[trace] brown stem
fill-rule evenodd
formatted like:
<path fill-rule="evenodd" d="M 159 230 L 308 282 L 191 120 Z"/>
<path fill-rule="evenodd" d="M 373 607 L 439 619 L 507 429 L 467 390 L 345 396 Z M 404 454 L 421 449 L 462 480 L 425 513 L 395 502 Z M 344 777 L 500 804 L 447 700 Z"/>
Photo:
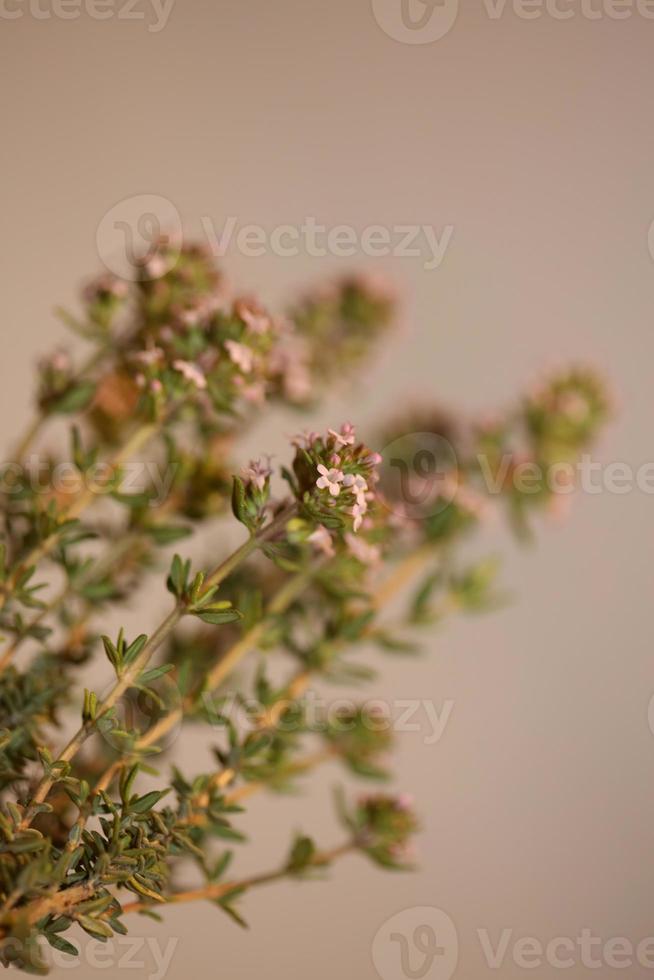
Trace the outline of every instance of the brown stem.
<path fill-rule="evenodd" d="M 282 775 L 290 777 L 306 773 L 333 759 L 337 758 L 339 754 L 335 747 L 331 746 L 308 755 L 290 764 Z M 231 805 L 239 802 L 269 787 L 269 782 L 265 780 L 246 782 L 233 790 L 225 796 L 225 804 Z"/>
<path fill-rule="evenodd" d="M 201 900 L 216 900 L 224 897 L 235 891 L 249 890 L 250 888 L 280 880 L 293 874 L 289 867 L 285 866 L 281 868 L 243 879 L 219 884 L 208 885 L 198 889 L 178 892 L 165 897 L 166 904 L 175 904 L 186 903 Z M 310 863 L 310 867 L 323 867 L 356 849 L 356 842 L 349 841 L 333 849 L 315 854 Z M 141 912 L 149 910 L 153 907 L 153 903 L 137 901 L 123 905 L 123 913 Z"/>

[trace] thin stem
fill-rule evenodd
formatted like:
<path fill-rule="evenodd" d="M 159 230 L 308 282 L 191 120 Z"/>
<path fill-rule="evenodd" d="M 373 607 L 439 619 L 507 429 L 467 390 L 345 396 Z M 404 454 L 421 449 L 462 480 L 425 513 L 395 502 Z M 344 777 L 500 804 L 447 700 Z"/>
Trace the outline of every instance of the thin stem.
<path fill-rule="evenodd" d="M 119 678 L 109 693 L 98 707 L 93 721 L 85 721 L 59 754 L 56 761 L 63 762 L 70 762 L 97 726 L 97 722 L 111 710 L 126 690 L 132 686 L 153 655 L 165 641 L 188 611 L 184 603 L 178 602 L 150 637 L 139 654 Z M 275 517 L 265 528 L 251 537 L 216 568 L 205 581 L 205 588 L 216 587 L 235 570 L 235 568 L 277 532 L 290 517 L 292 510 L 287 508 Z M 28 826 L 33 815 L 34 806 L 44 801 L 55 780 L 52 776 L 44 775 L 37 787 L 21 823 L 22 827 Z"/>
<path fill-rule="evenodd" d="M 287 769 L 282 772 L 285 777 L 291 777 L 304 774 L 327 762 L 339 757 L 338 751 L 335 747 L 331 746 L 324 749 L 310 754 L 290 764 Z M 265 789 L 270 785 L 269 781 L 263 780 L 258 780 L 245 783 L 233 790 L 225 796 L 224 802 L 228 805 L 236 804 Z"/>
<path fill-rule="evenodd" d="M 293 872 L 287 865 L 281 868 L 227 883 L 208 885 L 198 889 L 178 892 L 165 897 L 166 904 L 175 904 L 186 903 L 201 900 L 217 900 L 237 891 L 241 892 L 257 886 L 270 883 L 293 876 Z M 355 850 L 358 844 L 354 841 L 349 841 L 330 850 L 316 853 L 310 862 L 308 866 L 317 868 L 326 866 L 343 856 Z M 152 909 L 154 903 L 141 902 L 139 901 L 123 905 L 123 913 L 141 912 Z"/>
<path fill-rule="evenodd" d="M 301 572 L 289 579 L 276 595 L 269 605 L 261 621 L 248 630 L 220 659 L 206 677 L 203 691 L 205 695 L 213 693 L 246 655 L 255 647 L 264 634 L 270 619 L 283 613 L 302 592 L 316 571 L 316 566 Z M 136 751 L 147 748 L 154 744 L 183 718 L 184 712 L 190 704 L 186 703 L 163 717 L 160 721 L 146 732 L 136 745 Z M 120 762 L 117 769 L 122 767 Z"/>
<path fill-rule="evenodd" d="M 425 544 L 412 552 L 399 562 L 391 574 L 379 587 L 373 595 L 373 604 L 377 609 L 381 608 L 405 586 L 410 582 L 413 578 L 434 556 L 434 544 Z"/>
<path fill-rule="evenodd" d="M 29 450 L 35 440 L 38 436 L 48 416 L 42 412 L 35 416 L 17 445 L 12 458 L 13 463 L 20 463 Z"/>

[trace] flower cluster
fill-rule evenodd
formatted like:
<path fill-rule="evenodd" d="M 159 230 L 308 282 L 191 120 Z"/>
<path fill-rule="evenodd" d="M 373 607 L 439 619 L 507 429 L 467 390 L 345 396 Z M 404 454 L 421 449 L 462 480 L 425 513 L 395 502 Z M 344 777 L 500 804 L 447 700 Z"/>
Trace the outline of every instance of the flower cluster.
<path fill-rule="evenodd" d="M 399 868 L 409 866 L 413 856 L 409 842 L 418 829 L 418 824 L 413 808 L 413 798 L 407 795 L 394 796 L 381 794 L 362 796 L 353 812 L 344 814 L 346 822 L 353 830 L 360 848 L 377 863 L 386 867 Z"/>
<path fill-rule="evenodd" d="M 356 440 L 354 425 L 346 422 L 339 430 L 329 429 L 325 437 L 311 431 L 295 438 L 296 453 L 293 463 L 293 476 L 287 474 L 288 481 L 299 503 L 302 514 L 318 523 L 318 533 L 314 540 L 323 551 L 329 552 L 329 529 L 356 534 L 368 521 L 369 512 L 374 508 L 381 456 Z"/>

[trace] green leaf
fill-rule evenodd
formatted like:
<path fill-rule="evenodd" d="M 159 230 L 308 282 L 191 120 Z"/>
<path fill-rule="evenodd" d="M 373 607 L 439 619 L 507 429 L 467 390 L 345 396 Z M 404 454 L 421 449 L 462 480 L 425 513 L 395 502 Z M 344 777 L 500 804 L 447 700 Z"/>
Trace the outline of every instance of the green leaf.
<path fill-rule="evenodd" d="M 53 935 L 46 931 L 45 937 L 51 945 L 61 953 L 67 953 L 71 956 L 79 956 L 79 949 L 61 936 Z"/>
<path fill-rule="evenodd" d="M 293 845 L 287 866 L 290 873 L 300 873 L 311 865 L 316 852 L 315 844 L 308 836 L 301 836 L 296 839 Z"/>
<path fill-rule="evenodd" d="M 247 504 L 247 496 L 245 486 L 243 481 L 239 476 L 234 476 L 233 480 L 232 497 L 232 511 L 237 520 L 249 527 L 249 518 Z"/>
<path fill-rule="evenodd" d="M 140 674 L 137 681 L 138 685 L 145 685 L 169 672 L 174 669 L 174 664 L 166 664 L 163 665 L 147 669 Z"/>
<path fill-rule="evenodd" d="M 85 915 L 77 915 L 76 919 L 80 926 L 90 935 L 101 940 L 107 939 L 113 937 L 113 931 L 108 923 L 98 919 L 95 919 Z"/>
<path fill-rule="evenodd" d="M 206 623 L 213 625 L 222 625 L 240 620 L 242 616 L 238 610 L 232 609 L 222 612 L 203 612 L 196 614 L 199 619 Z"/>
<path fill-rule="evenodd" d="M 137 799 L 129 804 L 130 811 L 138 813 L 143 813 L 151 809 L 167 794 L 168 790 L 162 791 L 152 791 Z"/>
<path fill-rule="evenodd" d="M 124 662 L 127 664 L 133 663 L 142 651 L 146 644 L 148 639 L 147 635 L 142 634 L 128 646 L 124 653 Z"/>
<path fill-rule="evenodd" d="M 165 545 L 170 544 L 186 537 L 193 533 L 193 529 L 189 526 L 179 525 L 162 525 L 152 525 L 144 528 L 145 533 L 158 545 Z"/>
<path fill-rule="evenodd" d="M 96 386 L 95 382 L 87 381 L 83 381 L 75 384 L 56 400 L 52 406 L 52 411 L 61 414 L 73 414 L 86 408 L 95 394 Z"/>

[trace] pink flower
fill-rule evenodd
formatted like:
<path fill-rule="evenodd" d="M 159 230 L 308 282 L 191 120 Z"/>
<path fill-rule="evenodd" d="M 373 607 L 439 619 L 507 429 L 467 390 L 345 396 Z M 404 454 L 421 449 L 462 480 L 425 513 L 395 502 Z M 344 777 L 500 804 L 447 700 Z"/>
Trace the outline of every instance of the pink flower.
<path fill-rule="evenodd" d="M 172 366 L 176 370 L 188 381 L 193 384 L 199 389 L 205 389 L 208 385 L 205 377 L 201 370 L 195 365 L 183 360 L 175 360 Z"/>
<path fill-rule="evenodd" d="M 353 519 L 353 531 L 356 533 L 362 525 L 365 514 L 367 510 L 367 503 L 364 498 L 364 501 L 358 500 L 349 512 Z"/>
<path fill-rule="evenodd" d="M 158 279 L 165 275 L 169 270 L 171 263 L 162 254 L 155 254 L 147 259 L 144 265 L 144 269 L 147 276 L 151 279 Z"/>
<path fill-rule="evenodd" d="M 153 366 L 162 361 L 164 357 L 164 351 L 159 347 L 156 346 L 136 352 L 133 356 L 133 360 L 140 364 L 147 366 Z"/>
<path fill-rule="evenodd" d="M 368 485 L 365 479 L 361 475 L 347 474 L 343 481 L 343 485 L 349 489 L 355 494 L 358 503 L 362 503 L 366 498 L 366 493 L 368 489 Z"/>
<path fill-rule="evenodd" d="M 415 802 L 414 798 L 411 794 L 401 793 L 396 799 L 396 805 L 397 809 L 405 812 L 413 809 Z"/>
<path fill-rule="evenodd" d="M 251 332 L 255 334 L 262 334 L 269 330 L 271 323 L 270 316 L 254 304 L 243 300 L 235 303 L 235 310 L 237 314 Z"/>
<path fill-rule="evenodd" d="M 340 493 L 340 483 L 344 480 L 344 475 L 341 470 L 334 468 L 327 469 L 323 464 L 319 464 L 317 468 L 321 475 L 316 482 L 318 489 L 328 489 L 330 494 L 336 498 Z"/>
<path fill-rule="evenodd" d="M 590 410 L 588 401 L 580 392 L 570 391 L 563 394 L 560 398 L 560 409 L 572 422 L 583 422 L 588 417 Z"/>
<path fill-rule="evenodd" d="M 251 404 L 260 405 L 265 401 L 266 391 L 266 387 L 264 381 L 256 381 L 250 384 L 246 383 L 244 379 L 238 376 L 234 380 L 235 385 L 239 388 L 241 394 L 244 399 Z"/>
<path fill-rule="evenodd" d="M 328 433 L 334 438 L 338 446 L 354 445 L 355 441 L 355 427 L 350 423 L 344 423 L 341 428 L 340 433 L 332 429 L 328 429 Z"/>
<path fill-rule="evenodd" d="M 129 289 L 127 282 L 112 274 L 108 273 L 99 276 L 87 285 L 83 291 L 83 298 L 88 302 L 93 302 L 97 300 L 99 296 L 103 294 L 115 297 L 120 299 L 124 298 L 128 295 Z"/>
<path fill-rule="evenodd" d="M 270 466 L 270 458 L 268 457 L 266 463 L 261 459 L 251 461 L 248 467 L 243 470 L 242 474 L 247 481 L 255 485 L 259 491 L 264 490 L 267 481 L 273 472 Z"/>
<path fill-rule="evenodd" d="M 335 553 L 334 545 L 331 536 L 326 528 L 322 524 L 317 527 L 308 538 L 316 548 L 328 557 L 332 557 Z"/>
<path fill-rule="evenodd" d="M 285 321 L 276 320 L 274 325 L 279 336 L 279 341 L 269 354 L 268 363 L 269 369 L 272 375 L 280 379 L 285 396 L 294 403 L 307 401 L 311 395 L 312 387 L 312 377 L 309 369 L 307 345 L 303 340 L 290 333 L 291 326 Z"/>
<path fill-rule="evenodd" d="M 350 551 L 356 559 L 365 565 L 372 565 L 377 563 L 381 557 L 381 553 L 378 546 L 372 545 L 354 534 L 348 533 L 345 534 L 345 540 Z"/>
<path fill-rule="evenodd" d="M 226 340 L 225 347 L 231 360 L 246 374 L 252 372 L 254 361 L 254 354 L 252 350 L 245 345 L 233 340 Z"/>
<path fill-rule="evenodd" d="M 306 430 L 305 431 L 295 436 L 290 440 L 292 445 L 302 449 L 308 449 L 312 447 L 320 437 L 318 432 Z"/>
<path fill-rule="evenodd" d="M 72 365 L 69 353 L 63 349 L 58 349 L 42 362 L 44 369 L 50 369 L 55 372 L 62 373 L 66 373 L 70 371 Z"/>

